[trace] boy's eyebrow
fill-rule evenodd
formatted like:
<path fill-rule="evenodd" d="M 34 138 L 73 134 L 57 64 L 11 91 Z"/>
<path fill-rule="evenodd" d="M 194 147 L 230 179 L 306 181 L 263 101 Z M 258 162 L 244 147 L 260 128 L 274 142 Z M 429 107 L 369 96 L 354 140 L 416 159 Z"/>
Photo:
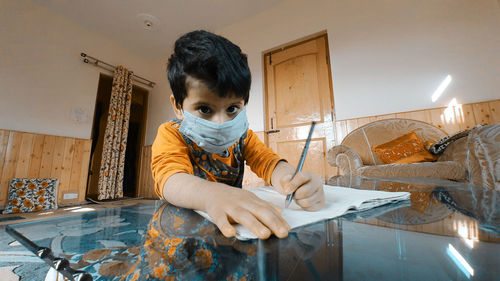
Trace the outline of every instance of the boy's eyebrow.
<path fill-rule="evenodd" d="M 197 102 L 193 103 L 193 106 L 206 105 L 210 105 L 210 103 L 202 101 Z"/>

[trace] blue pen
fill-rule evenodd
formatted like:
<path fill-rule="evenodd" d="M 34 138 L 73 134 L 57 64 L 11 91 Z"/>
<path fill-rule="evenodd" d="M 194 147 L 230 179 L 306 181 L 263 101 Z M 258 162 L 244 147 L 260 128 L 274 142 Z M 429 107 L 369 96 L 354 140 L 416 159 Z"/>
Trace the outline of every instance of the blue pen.
<path fill-rule="evenodd" d="M 308 149 L 309 144 L 311 140 L 313 131 L 316 124 L 316 123 L 317 122 L 313 121 L 304 147 L 297 167 L 292 177 L 292 179 L 294 178 L 297 173 L 301 171 L 305 160 Z M 285 208 L 288 208 L 292 201 L 292 199 L 295 193 L 295 191 L 290 194 L 287 195 L 285 204 Z"/>

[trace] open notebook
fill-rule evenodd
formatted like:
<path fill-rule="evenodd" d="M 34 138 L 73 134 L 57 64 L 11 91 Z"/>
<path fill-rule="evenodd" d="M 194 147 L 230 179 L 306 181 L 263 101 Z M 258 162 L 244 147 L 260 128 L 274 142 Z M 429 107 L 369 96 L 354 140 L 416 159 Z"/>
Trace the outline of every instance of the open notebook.
<path fill-rule="evenodd" d="M 325 205 L 321 210 L 313 212 L 305 211 L 293 202 L 290 204 L 289 208 L 285 209 L 285 195 L 280 194 L 269 187 L 263 187 L 258 189 L 250 190 L 262 199 L 271 202 L 282 210 L 282 215 L 292 229 L 298 227 L 320 221 L 326 219 L 334 218 L 348 213 L 362 211 L 393 202 L 409 199 L 410 194 L 407 192 L 391 192 L 367 190 L 361 190 L 336 186 L 324 185 L 325 199 Z M 240 240 L 245 240 L 257 238 L 251 231 L 241 225 L 236 226 L 237 232 L 236 237 Z M 201 215 L 207 219 L 211 220 L 207 213 L 196 211 Z"/>

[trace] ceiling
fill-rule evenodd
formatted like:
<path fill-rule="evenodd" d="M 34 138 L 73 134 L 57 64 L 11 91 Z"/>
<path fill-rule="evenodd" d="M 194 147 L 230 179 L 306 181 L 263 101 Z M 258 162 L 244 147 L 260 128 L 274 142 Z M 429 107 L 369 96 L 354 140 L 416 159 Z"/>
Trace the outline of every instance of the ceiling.
<path fill-rule="evenodd" d="M 108 38 L 118 43 L 140 57 L 150 60 L 155 59 L 162 59 L 168 56 L 171 51 L 174 42 L 180 35 L 195 29 L 203 29 L 214 31 L 223 27 L 240 21 L 256 14 L 283 0 L 105 0 L 86 0 L 82 1 L 70 0 L 32 0 L 35 2 L 85 28 Z M 143 25 L 143 21 L 138 20 L 137 15 L 143 13 L 157 17 L 159 23 L 153 25 L 152 30 L 147 30 Z"/>

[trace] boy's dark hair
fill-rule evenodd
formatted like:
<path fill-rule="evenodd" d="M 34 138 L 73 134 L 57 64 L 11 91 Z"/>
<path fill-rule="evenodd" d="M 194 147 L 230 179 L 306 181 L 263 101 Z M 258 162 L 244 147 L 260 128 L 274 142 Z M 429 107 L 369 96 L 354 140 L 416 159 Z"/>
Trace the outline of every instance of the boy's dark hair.
<path fill-rule="evenodd" d="M 220 97 L 226 97 L 234 95 L 243 98 L 246 105 L 248 101 L 251 81 L 251 76 L 246 55 L 242 53 L 239 47 L 223 37 L 203 30 L 196 30 L 188 33 L 180 37 L 175 43 L 174 52 L 168 60 L 167 73 L 171 88 L 177 105 L 182 106 L 183 102 L 187 95 L 186 82 L 186 76 L 188 75 L 200 80 L 213 92 L 217 92 Z"/>

